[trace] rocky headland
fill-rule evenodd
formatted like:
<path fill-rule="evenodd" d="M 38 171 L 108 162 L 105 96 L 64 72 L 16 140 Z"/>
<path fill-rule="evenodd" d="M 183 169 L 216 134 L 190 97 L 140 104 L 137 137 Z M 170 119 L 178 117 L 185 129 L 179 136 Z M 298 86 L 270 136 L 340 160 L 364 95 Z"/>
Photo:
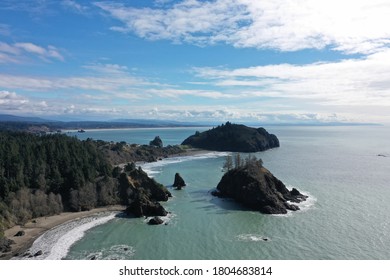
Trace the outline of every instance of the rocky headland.
<path fill-rule="evenodd" d="M 168 212 L 164 208 L 159 202 L 162 201 L 167 201 L 171 194 L 166 187 L 161 184 L 156 182 L 153 178 L 148 177 L 147 173 L 140 168 L 133 168 L 127 167 L 124 172 L 119 175 L 119 192 L 121 199 L 121 203 L 128 206 L 125 212 L 136 217 L 149 216 L 166 216 Z"/>
<path fill-rule="evenodd" d="M 181 145 L 187 145 L 196 148 L 218 151 L 245 152 L 257 152 L 262 151 L 280 146 L 278 138 L 273 134 L 268 133 L 264 128 L 257 128 L 248 127 L 244 125 L 234 124 L 227 122 L 227 123 L 201 133 L 197 132 L 183 141 Z"/>
<path fill-rule="evenodd" d="M 288 190 L 285 185 L 268 170 L 262 166 L 262 162 L 252 158 L 227 171 L 222 178 L 217 186 L 216 190 L 212 192 L 214 196 L 231 198 L 249 208 L 265 214 L 286 214 L 288 209 L 294 211 L 299 210 L 298 206 L 290 203 L 299 203 L 306 200 L 307 196 L 303 195 L 297 189 Z"/>
<path fill-rule="evenodd" d="M 146 145 L 128 144 L 125 142 L 113 143 L 101 141 L 98 141 L 99 148 L 103 153 L 108 160 L 112 165 L 116 165 L 128 162 L 154 162 L 170 156 L 183 155 L 188 151 L 182 147 L 178 145 L 173 146 L 169 145 L 165 147 L 162 147 L 154 145 Z"/>

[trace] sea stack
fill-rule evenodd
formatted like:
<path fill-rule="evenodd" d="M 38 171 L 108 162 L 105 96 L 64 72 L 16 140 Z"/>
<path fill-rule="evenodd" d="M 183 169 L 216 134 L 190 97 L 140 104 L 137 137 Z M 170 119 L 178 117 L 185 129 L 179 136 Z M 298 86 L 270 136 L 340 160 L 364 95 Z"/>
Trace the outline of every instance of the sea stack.
<path fill-rule="evenodd" d="M 186 186 L 186 184 L 184 180 L 179 173 L 176 173 L 175 175 L 173 187 L 174 187 L 179 190 L 183 188 L 182 187 Z"/>
<path fill-rule="evenodd" d="M 217 186 L 216 191 L 211 193 L 216 196 L 232 198 L 236 201 L 249 208 L 265 214 L 286 214 L 288 209 L 294 211 L 299 210 L 298 206 L 289 202 L 298 203 L 306 200 L 307 196 L 303 195 L 297 190 L 295 188 L 290 192 L 283 183 L 273 175 L 270 171 L 263 167 L 261 161 L 254 160 L 252 159 L 226 172 Z"/>
<path fill-rule="evenodd" d="M 278 138 L 273 134 L 268 133 L 264 128 L 256 128 L 248 127 L 244 125 L 234 124 L 227 122 L 227 123 L 201 133 L 197 132 L 183 141 L 181 145 L 187 145 L 196 148 L 218 151 L 245 152 L 256 152 L 263 151 L 280 146 Z"/>

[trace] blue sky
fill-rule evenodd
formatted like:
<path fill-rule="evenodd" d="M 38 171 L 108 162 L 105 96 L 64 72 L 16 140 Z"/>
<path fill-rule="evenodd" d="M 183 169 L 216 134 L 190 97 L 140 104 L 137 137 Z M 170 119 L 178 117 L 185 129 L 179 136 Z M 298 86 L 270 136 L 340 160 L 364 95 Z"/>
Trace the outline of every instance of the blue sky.
<path fill-rule="evenodd" d="M 132 0 L 124 1 L 36 0 L 24 1 L 2 0 L 0 4 L 0 113 L 66 119 L 106 120 L 120 118 L 166 119 L 185 121 L 223 121 L 268 123 L 365 122 L 390 123 L 390 5 L 390 1 L 280 0 L 218 0 L 208 1 L 186 0 Z"/>

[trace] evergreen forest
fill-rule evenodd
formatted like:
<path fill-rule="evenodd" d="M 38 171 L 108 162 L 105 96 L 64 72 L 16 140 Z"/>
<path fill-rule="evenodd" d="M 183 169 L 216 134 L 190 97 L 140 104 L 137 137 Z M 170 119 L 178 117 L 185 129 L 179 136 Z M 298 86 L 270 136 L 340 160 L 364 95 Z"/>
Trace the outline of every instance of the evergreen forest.
<path fill-rule="evenodd" d="M 64 211 L 80 211 L 87 210 L 97 207 L 119 203 L 117 179 L 112 176 L 113 167 L 98 147 L 97 142 L 91 140 L 81 141 L 76 138 L 60 134 L 53 134 L 42 136 L 22 132 L 0 131 L 0 238 L 5 229 L 16 224 L 23 224 L 32 218 L 49 215 L 58 214 Z"/>

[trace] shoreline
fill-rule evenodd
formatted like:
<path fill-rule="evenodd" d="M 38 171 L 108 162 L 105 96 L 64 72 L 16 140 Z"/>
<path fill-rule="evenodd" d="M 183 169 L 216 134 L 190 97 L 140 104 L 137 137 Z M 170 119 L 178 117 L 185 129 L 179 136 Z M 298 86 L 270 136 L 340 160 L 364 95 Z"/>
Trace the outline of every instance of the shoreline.
<path fill-rule="evenodd" d="M 166 157 L 162 157 L 157 160 L 153 161 L 136 161 L 134 162 L 137 166 L 142 165 L 149 163 L 153 163 L 161 161 L 167 159 L 179 157 L 187 157 L 201 155 L 211 153 L 215 151 L 201 149 L 193 148 L 188 148 L 184 150 L 184 152 L 173 154 L 167 155 Z M 124 162 L 126 163 L 122 163 L 113 165 L 113 166 L 117 166 L 122 168 L 130 162 Z"/>
<path fill-rule="evenodd" d="M 11 245 L 11 251 L 3 253 L 0 257 L 0 260 L 8 260 L 23 253 L 29 249 L 37 238 L 47 231 L 55 227 L 70 221 L 91 216 L 95 214 L 103 212 L 118 211 L 123 211 L 127 207 L 120 205 L 114 205 L 93 209 L 88 211 L 76 212 L 64 212 L 58 215 L 42 217 L 36 218 L 28 222 L 24 226 L 17 225 L 9 229 L 5 230 L 5 237 L 9 239 L 14 241 L 16 243 Z M 24 231 L 26 233 L 22 236 L 15 236 L 15 234 L 20 231 Z"/>
<path fill-rule="evenodd" d="M 29 249 L 30 249 L 35 240 L 47 231 L 55 227 L 73 220 L 84 218 L 98 213 L 112 211 L 122 211 L 126 209 L 126 206 L 120 205 L 113 205 L 93 209 L 88 211 L 76 212 L 64 212 L 58 215 L 41 217 L 33 219 L 28 222 L 23 226 L 17 225 L 4 231 L 5 237 L 16 242 L 11 245 L 11 251 L 2 253 L 0 256 L 0 260 L 9 260 L 24 253 Z M 176 154 L 169 155 L 167 158 L 195 156 L 209 153 L 214 151 L 193 148 L 189 148 L 185 152 Z M 20 231 L 26 232 L 23 236 L 15 236 L 15 234 Z M 150 162 L 136 162 L 137 165 L 148 163 Z M 123 167 L 126 163 L 116 165 Z"/>

